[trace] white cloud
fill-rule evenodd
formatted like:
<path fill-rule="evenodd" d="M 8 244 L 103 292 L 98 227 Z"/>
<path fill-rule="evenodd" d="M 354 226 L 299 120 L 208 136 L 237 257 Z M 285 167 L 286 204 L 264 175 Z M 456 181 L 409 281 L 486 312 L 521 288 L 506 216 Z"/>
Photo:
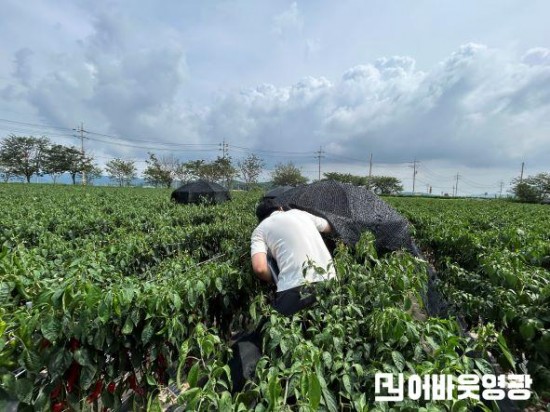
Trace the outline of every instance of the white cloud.
<path fill-rule="evenodd" d="M 306 39 L 305 44 L 306 42 L 305 49 L 305 55 L 306 59 L 309 59 L 320 52 L 322 48 L 320 39 Z"/>
<path fill-rule="evenodd" d="M 293 2 L 288 9 L 281 13 L 277 15 L 273 18 L 273 33 L 279 36 L 283 36 L 289 32 L 301 31 L 303 24 L 303 19 L 301 14 L 298 8 L 297 2 Z"/>
<path fill-rule="evenodd" d="M 522 61 L 527 64 L 532 66 L 539 65 L 550 65 L 550 50 L 542 47 L 539 47 L 530 49 L 526 52 L 522 58 Z"/>
<path fill-rule="evenodd" d="M 13 73 L 14 77 L 20 80 L 23 85 L 27 85 L 30 81 L 32 77 L 32 65 L 29 59 L 33 56 L 33 51 L 28 48 L 24 48 L 18 50 L 15 54 L 14 62 L 15 66 L 15 72 Z"/>
<path fill-rule="evenodd" d="M 25 15 L 36 31 L 16 31 L 26 25 L 6 18 L 7 25 L 0 25 L 0 38 L 16 40 L 0 52 L 7 64 L 0 68 L 0 111 L 14 109 L 50 124 L 73 127 L 83 120 L 87 129 L 128 138 L 191 143 L 218 143 L 224 138 L 231 144 L 259 150 L 306 152 L 291 159 L 306 166 L 321 144 L 327 152 L 327 168 L 332 154 L 365 161 L 352 163 L 364 167 L 372 151 L 377 162 L 400 163 L 416 159 L 460 167 L 508 167 L 526 159 L 532 168 L 546 168 L 550 141 L 550 48 L 531 46 L 494 46 L 489 42 L 467 43 L 472 36 L 463 36 L 464 46 L 449 46 L 443 37 L 429 42 L 401 40 L 397 29 L 394 38 L 383 41 L 379 31 L 387 36 L 388 16 L 378 24 L 370 15 L 372 30 L 345 26 L 360 19 L 341 6 L 336 10 L 326 2 L 313 9 L 308 3 L 289 2 L 286 10 L 241 0 L 212 7 L 182 5 L 144 14 L 139 7 L 126 7 L 123 2 L 111 9 L 104 3 L 52 6 L 46 22 L 35 9 L 13 2 L 6 12 L 18 18 Z M 146 151 L 103 145 L 100 150 L 107 156 L 124 153 L 142 157 Z M 216 156 L 218 152 L 185 153 L 181 156 Z M 271 163 L 286 159 L 282 156 L 265 155 Z M 439 51 L 425 60 L 432 46 Z M 173 10 L 186 11 L 182 20 Z M 423 44 L 422 50 L 415 50 L 410 44 Z"/>

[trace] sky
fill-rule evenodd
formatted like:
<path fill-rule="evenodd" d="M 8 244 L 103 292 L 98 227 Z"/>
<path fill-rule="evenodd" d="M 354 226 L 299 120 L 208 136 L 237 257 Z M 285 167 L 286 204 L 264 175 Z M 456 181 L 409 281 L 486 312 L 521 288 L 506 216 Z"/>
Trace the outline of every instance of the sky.
<path fill-rule="evenodd" d="M 223 141 L 235 162 L 254 152 L 265 160 L 264 180 L 278 163 L 294 162 L 309 179 L 318 179 L 320 151 L 321 171 L 368 175 L 372 154 L 372 174 L 399 177 L 406 191 L 413 191 L 413 167 L 416 163 L 415 192 L 450 193 L 457 188 L 458 195 L 507 193 L 511 180 L 520 176 L 523 163 L 524 176 L 550 171 L 550 2 L 510 0 L 388 0 L 295 1 L 275 0 L 165 1 L 3 0 L 0 18 L 0 139 L 11 134 L 46 136 L 56 143 L 81 146 L 78 130 L 83 125 L 84 147 L 101 166 L 114 157 L 134 160 L 141 171 L 150 152 L 186 160 L 217 158 Z"/>

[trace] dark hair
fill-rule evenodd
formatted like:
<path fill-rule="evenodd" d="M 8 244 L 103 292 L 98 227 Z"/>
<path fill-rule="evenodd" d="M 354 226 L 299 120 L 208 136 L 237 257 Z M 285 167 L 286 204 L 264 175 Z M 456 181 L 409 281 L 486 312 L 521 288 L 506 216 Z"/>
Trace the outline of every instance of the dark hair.
<path fill-rule="evenodd" d="M 257 206 L 256 209 L 256 215 L 260 223 L 266 218 L 270 216 L 274 211 L 278 210 L 281 206 L 275 199 L 271 198 L 263 198 Z"/>

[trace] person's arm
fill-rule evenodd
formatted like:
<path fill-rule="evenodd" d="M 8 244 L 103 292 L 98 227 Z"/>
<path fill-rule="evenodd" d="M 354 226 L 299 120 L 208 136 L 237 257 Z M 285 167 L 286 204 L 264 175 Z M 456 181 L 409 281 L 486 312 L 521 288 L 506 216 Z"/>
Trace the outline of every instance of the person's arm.
<path fill-rule="evenodd" d="M 261 226 L 258 226 L 253 232 L 251 238 L 251 258 L 252 268 L 254 272 L 259 279 L 270 283 L 272 282 L 271 273 L 268 265 L 267 258 L 267 253 L 268 249 L 266 243 L 264 239 L 263 232 Z"/>
<path fill-rule="evenodd" d="M 259 279 L 264 281 L 268 283 L 272 283 L 272 278 L 270 270 L 267 263 L 267 253 L 260 252 L 253 255 L 251 259 L 252 264 L 252 268 L 254 272 Z"/>
<path fill-rule="evenodd" d="M 332 231 L 332 227 L 329 222 L 326 219 L 320 218 L 323 219 L 326 223 L 325 227 L 320 231 L 323 233 L 331 233 Z"/>
<path fill-rule="evenodd" d="M 325 219 L 307 212 L 304 213 L 307 213 L 315 225 L 318 231 L 322 233 L 329 233 L 333 230 L 329 222 Z"/>

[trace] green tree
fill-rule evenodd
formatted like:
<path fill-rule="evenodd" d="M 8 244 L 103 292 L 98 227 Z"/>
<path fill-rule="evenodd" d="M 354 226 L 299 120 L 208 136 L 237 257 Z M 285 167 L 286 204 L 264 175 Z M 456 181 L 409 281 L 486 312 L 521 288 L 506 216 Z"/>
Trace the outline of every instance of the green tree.
<path fill-rule="evenodd" d="M 72 176 L 74 185 L 75 181 L 76 173 L 82 173 L 90 162 L 83 160 L 83 157 L 80 151 L 73 147 L 69 147 L 62 145 L 56 144 L 48 147 L 44 152 L 43 169 L 44 174 L 48 174 L 52 177 L 54 184 L 55 184 L 59 176 L 67 172 Z"/>
<path fill-rule="evenodd" d="M 238 175 L 237 169 L 233 166 L 231 157 L 225 156 L 227 157 L 218 157 L 215 161 L 211 163 L 214 176 L 215 176 L 215 181 L 225 185 L 226 188 L 230 189 L 232 180 Z"/>
<path fill-rule="evenodd" d="M 378 194 L 385 195 L 397 194 L 403 190 L 400 180 L 394 177 L 388 176 L 361 176 L 353 175 L 348 173 L 346 174 L 335 172 L 330 172 L 328 173 L 324 173 L 325 178 L 328 179 L 338 181 L 344 183 L 348 183 L 359 186 L 364 186 Z"/>
<path fill-rule="evenodd" d="M 10 180 L 11 176 L 9 169 L 0 162 L 0 179 L 5 183 L 6 183 Z"/>
<path fill-rule="evenodd" d="M 155 186 L 162 186 L 170 188 L 176 176 L 176 172 L 179 167 L 179 161 L 172 156 L 157 158 L 156 154 L 149 153 L 150 158 L 146 162 L 148 166 L 143 173 L 145 180 L 149 183 Z"/>
<path fill-rule="evenodd" d="M 43 169 L 44 173 L 50 175 L 54 183 L 55 184 L 59 176 L 67 171 L 69 166 L 66 160 L 64 153 L 65 146 L 56 144 L 50 146 L 45 150 L 43 164 Z"/>
<path fill-rule="evenodd" d="M 522 180 L 517 178 L 512 181 L 512 185 L 511 192 L 519 201 L 533 203 L 539 202 L 550 198 L 550 173 L 540 173 L 534 176 L 530 176 Z"/>
<path fill-rule="evenodd" d="M 404 190 L 400 180 L 394 177 L 390 176 L 371 176 L 369 179 L 367 176 L 367 182 L 366 186 L 370 188 L 376 193 L 382 195 L 390 195 L 399 193 Z"/>
<path fill-rule="evenodd" d="M 44 137 L 41 138 L 10 135 L 1 142 L 0 147 L 0 162 L 5 173 L 9 176 L 23 176 L 29 184 L 34 174 L 39 175 L 43 175 L 43 166 L 44 154 L 49 144 L 49 140 Z"/>
<path fill-rule="evenodd" d="M 80 150 L 73 146 L 64 148 L 64 155 L 66 159 L 68 166 L 67 171 L 71 177 L 72 183 L 76 185 L 76 180 L 77 176 L 81 176 L 88 168 L 92 167 L 92 158 L 84 156 Z"/>
<path fill-rule="evenodd" d="M 106 167 L 105 169 L 109 178 L 116 181 L 119 186 L 130 185 L 131 181 L 136 177 L 137 170 L 133 161 L 125 161 L 119 158 L 116 158 L 106 163 Z"/>
<path fill-rule="evenodd" d="M 90 162 L 85 167 L 86 179 L 88 184 L 93 184 L 94 180 L 96 180 L 102 177 L 103 175 L 103 169 L 101 168 L 96 164 L 94 164 Z"/>
<path fill-rule="evenodd" d="M 203 160 L 192 160 L 194 161 L 189 161 L 182 164 L 180 168 L 178 168 L 178 179 L 182 181 L 187 181 L 199 179 L 205 179 L 205 175 L 204 171 L 205 161 Z"/>
<path fill-rule="evenodd" d="M 325 179 L 329 180 L 333 180 L 344 183 L 350 183 L 357 186 L 363 186 L 368 184 L 368 178 L 366 177 L 354 175 L 348 173 L 346 174 L 335 172 L 329 172 L 324 174 Z"/>
<path fill-rule="evenodd" d="M 256 184 L 261 173 L 265 163 L 262 159 L 254 154 L 251 154 L 244 159 L 240 160 L 237 164 L 240 174 L 246 185 L 247 189 L 250 189 L 251 185 Z"/>
<path fill-rule="evenodd" d="M 180 165 L 176 170 L 176 175 L 180 181 L 185 181 L 199 179 L 203 179 L 212 182 L 217 182 L 226 185 L 229 189 L 232 179 L 237 175 L 237 171 L 233 165 L 230 157 L 218 157 L 216 160 L 208 162 L 204 160 L 197 160 L 189 161 Z"/>
<path fill-rule="evenodd" d="M 273 184 L 279 186 L 289 185 L 290 186 L 296 186 L 307 183 L 308 179 L 304 176 L 302 174 L 299 168 L 298 168 L 291 162 L 285 163 L 287 164 L 279 163 L 277 164 L 271 175 Z"/>

